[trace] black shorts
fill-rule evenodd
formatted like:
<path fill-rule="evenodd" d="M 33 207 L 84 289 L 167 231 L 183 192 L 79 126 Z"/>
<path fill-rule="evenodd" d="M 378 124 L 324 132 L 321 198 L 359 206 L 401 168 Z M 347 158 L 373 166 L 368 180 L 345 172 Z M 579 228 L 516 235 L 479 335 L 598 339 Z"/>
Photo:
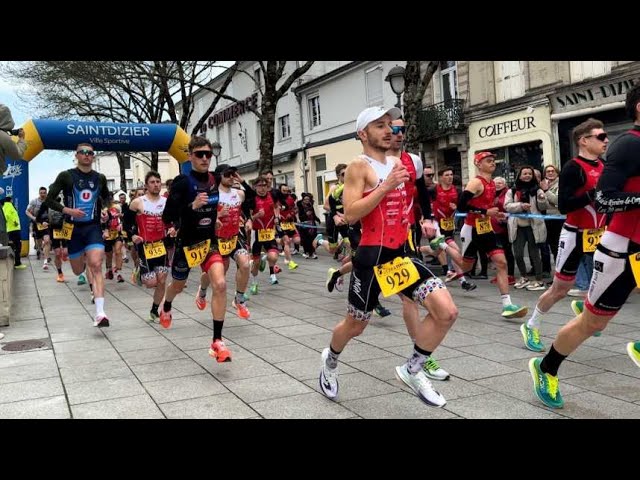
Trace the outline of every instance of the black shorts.
<path fill-rule="evenodd" d="M 115 243 L 119 241 L 122 242 L 122 237 L 118 237 L 112 240 L 104 240 L 105 252 L 112 252 L 114 247 Z"/>
<path fill-rule="evenodd" d="M 248 254 L 248 250 L 245 241 L 239 234 L 237 237 L 236 244 L 235 248 L 228 254 L 223 254 L 220 249 L 218 244 L 218 250 L 223 259 L 231 258 L 235 259 L 236 255 L 241 254 Z M 216 242 L 224 242 L 226 239 L 217 239 Z"/>
<path fill-rule="evenodd" d="M 136 251 L 138 253 L 141 277 L 144 281 L 145 276 L 155 272 L 168 272 L 169 270 L 166 254 L 156 258 L 148 259 L 146 258 L 144 248 L 144 243 L 135 244 Z M 166 243 L 165 248 L 166 250 Z"/>
<path fill-rule="evenodd" d="M 465 223 L 462 228 L 460 236 L 461 244 L 461 253 L 465 260 L 470 261 L 475 260 L 478 252 L 484 253 L 489 258 L 496 254 L 500 253 L 504 254 L 504 250 L 499 243 L 495 232 L 491 231 L 487 233 L 478 234 L 475 228 Z"/>
<path fill-rule="evenodd" d="M 374 267 L 400 257 L 410 256 L 412 262 L 416 267 L 420 276 L 419 280 L 405 287 L 400 293 L 409 298 L 422 303 L 429 293 L 438 289 L 445 288 L 444 283 L 432 273 L 422 260 L 408 254 L 408 248 L 406 244 L 398 249 L 392 249 L 376 246 L 359 246 L 357 255 L 353 259 L 353 269 L 351 274 L 348 297 L 348 314 L 352 316 L 357 320 L 368 321 L 374 308 L 378 304 L 378 300 L 381 290 L 374 272 Z"/>
<path fill-rule="evenodd" d="M 40 230 L 37 228 L 36 224 L 32 224 L 33 232 L 33 237 L 37 240 L 41 240 L 44 236 L 49 234 L 49 230 L 48 228 Z"/>
<path fill-rule="evenodd" d="M 593 258 L 593 274 L 585 306 L 592 313 L 603 316 L 614 316 L 626 302 L 629 296 L 637 286 L 632 270 L 630 256 L 635 254 L 640 260 L 640 244 L 635 243 L 626 238 L 611 232 L 605 232 L 602 237 L 601 242 L 598 246 Z"/>
<path fill-rule="evenodd" d="M 336 226 L 332 215 L 328 215 L 327 218 L 326 230 L 327 234 L 327 239 L 330 245 L 334 246 L 338 244 L 339 239 L 339 235 L 344 239 L 348 238 L 349 232 L 349 225 L 345 224 L 344 225 Z"/>
<path fill-rule="evenodd" d="M 263 248 L 265 252 L 274 251 L 279 252 L 276 241 L 275 239 L 268 241 L 262 242 L 258 241 L 258 231 L 254 230 L 253 233 L 253 242 L 251 247 L 251 251 L 253 258 L 260 257 Z"/>
<path fill-rule="evenodd" d="M 583 230 L 572 226 L 564 225 L 561 230 L 558 247 L 558 253 L 556 259 L 555 276 L 562 280 L 574 282 L 580 262 L 583 255 L 588 255 L 593 256 L 593 253 L 584 253 L 582 241 Z"/>
<path fill-rule="evenodd" d="M 187 280 L 191 267 L 189 267 L 183 247 L 185 244 L 183 239 L 179 239 L 176 243 L 175 251 L 172 263 L 171 271 L 173 279 L 180 281 Z M 203 261 L 199 266 L 204 273 L 208 272 L 209 269 L 213 263 L 223 263 L 223 259 L 218 250 L 217 243 L 217 239 L 214 238 L 210 244 L 210 249 L 207 255 Z M 194 245 L 203 240 L 198 240 L 196 241 L 190 241 L 189 245 Z"/>

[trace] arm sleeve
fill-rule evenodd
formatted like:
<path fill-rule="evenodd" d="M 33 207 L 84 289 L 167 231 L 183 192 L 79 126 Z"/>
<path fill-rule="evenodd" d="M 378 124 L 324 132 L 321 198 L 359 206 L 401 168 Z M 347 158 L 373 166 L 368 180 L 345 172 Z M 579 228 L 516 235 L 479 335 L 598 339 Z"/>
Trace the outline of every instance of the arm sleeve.
<path fill-rule="evenodd" d="M 337 214 L 337 204 L 335 199 L 331 193 L 328 197 L 329 204 L 330 208 L 330 213 L 333 217 L 334 216 Z"/>
<path fill-rule="evenodd" d="M 418 192 L 418 197 L 419 203 L 422 213 L 424 219 L 428 219 L 432 218 L 431 202 L 432 200 L 432 192 L 428 190 L 426 185 L 422 179 L 416 181 L 416 188 Z"/>
<path fill-rule="evenodd" d="M 99 179 L 101 187 L 99 192 L 101 204 L 99 205 L 100 209 L 96 214 L 100 215 L 100 210 L 105 207 L 109 205 L 109 191 L 106 176 L 101 173 Z"/>
<path fill-rule="evenodd" d="M 465 189 L 460 197 L 458 205 L 458 211 L 463 212 L 470 212 L 477 213 L 486 214 L 486 209 L 482 208 L 479 208 L 468 205 L 468 202 L 474 198 L 474 193 Z"/>
<path fill-rule="evenodd" d="M 558 196 L 558 207 L 561 213 L 564 214 L 577 210 L 590 204 L 593 200 L 593 193 L 587 192 L 578 196 L 576 195 L 576 191 L 584 185 L 586 181 L 583 170 L 575 161 L 568 161 L 565 165 L 560 174 Z"/>
<path fill-rule="evenodd" d="M 164 223 L 168 225 L 172 224 L 178 228 L 181 211 L 186 206 L 187 198 L 188 181 L 185 175 L 180 175 L 175 178 L 168 198 L 166 202 L 162 217 Z"/>
<path fill-rule="evenodd" d="M 245 199 L 248 200 L 256 197 L 257 194 L 255 190 L 245 181 L 243 181 L 241 185 L 242 185 L 245 190 Z"/>
<path fill-rule="evenodd" d="M 55 181 L 51 184 L 46 198 L 41 207 L 41 208 L 50 208 L 61 213 L 65 205 L 63 205 L 57 201 L 60 192 L 66 189 L 71 189 L 73 181 L 71 175 L 68 171 L 62 171 L 57 177 Z"/>
<path fill-rule="evenodd" d="M 621 137 L 607 156 L 607 160 L 603 171 L 597 185 L 595 199 L 598 212 L 607 213 L 622 212 L 640 208 L 640 192 L 626 192 L 622 191 L 627 180 L 632 177 L 640 177 L 640 169 L 638 165 L 637 152 L 640 152 L 640 139 L 628 137 Z"/>

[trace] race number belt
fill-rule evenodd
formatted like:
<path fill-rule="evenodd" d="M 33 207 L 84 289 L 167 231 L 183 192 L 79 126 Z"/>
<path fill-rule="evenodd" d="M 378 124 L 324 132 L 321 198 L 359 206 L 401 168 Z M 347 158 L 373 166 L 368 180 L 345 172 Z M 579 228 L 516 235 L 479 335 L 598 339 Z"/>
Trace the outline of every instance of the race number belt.
<path fill-rule="evenodd" d="M 74 226 L 73 223 L 63 222 L 62 229 L 53 229 L 53 238 L 57 240 L 70 240 L 71 238 Z"/>
<path fill-rule="evenodd" d="M 275 239 L 275 229 L 271 228 L 272 229 L 259 229 L 258 232 L 258 241 L 261 242 L 266 242 L 271 241 Z"/>
<path fill-rule="evenodd" d="M 419 280 L 420 276 L 415 265 L 409 257 L 398 257 L 391 261 L 374 267 L 374 272 L 384 298 L 397 293 Z"/>
<path fill-rule="evenodd" d="M 587 253 L 590 252 L 595 252 L 597 246 L 600 242 L 603 234 L 605 230 L 603 227 L 598 229 L 593 229 L 583 230 L 583 252 Z"/>
<path fill-rule="evenodd" d="M 295 228 L 294 223 L 292 222 L 281 222 L 280 225 L 281 229 L 284 230 L 294 230 Z"/>
<path fill-rule="evenodd" d="M 237 243 L 237 235 L 232 238 L 227 240 L 218 239 L 218 249 L 220 254 L 224 256 L 231 254 L 236 247 Z"/>
<path fill-rule="evenodd" d="M 199 265 L 204 261 L 208 254 L 210 249 L 210 244 L 211 240 L 207 239 L 199 243 L 189 246 L 183 247 L 187 262 L 190 269 Z"/>
<path fill-rule="evenodd" d="M 490 218 L 477 218 L 475 221 L 476 230 L 478 234 L 485 234 L 493 231 L 493 230 Z"/>
<path fill-rule="evenodd" d="M 155 242 L 149 243 L 145 243 L 143 247 L 144 247 L 145 258 L 148 260 L 160 257 L 166 254 L 166 249 L 163 241 L 160 240 Z"/>
<path fill-rule="evenodd" d="M 441 218 L 440 221 L 440 226 L 442 230 L 451 231 L 455 229 L 455 227 L 454 218 Z"/>
<path fill-rule="evenodd" d="M 42 223 L 36 223 L 37 229 L 39 231 L 45 230 L 49 227 L 45 227 Z"/>

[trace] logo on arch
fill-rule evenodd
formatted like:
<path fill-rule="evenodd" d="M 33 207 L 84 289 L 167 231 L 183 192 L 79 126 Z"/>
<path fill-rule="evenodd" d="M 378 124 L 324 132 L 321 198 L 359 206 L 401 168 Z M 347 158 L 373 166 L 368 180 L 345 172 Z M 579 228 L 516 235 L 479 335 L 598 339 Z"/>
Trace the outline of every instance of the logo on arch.
<path fill-rule="evenodd" d="M 91 190 L 87 189 L 80 191 L 80 199 L 84 202 L 88 202 L 92 200 L 93 194 Z"/>

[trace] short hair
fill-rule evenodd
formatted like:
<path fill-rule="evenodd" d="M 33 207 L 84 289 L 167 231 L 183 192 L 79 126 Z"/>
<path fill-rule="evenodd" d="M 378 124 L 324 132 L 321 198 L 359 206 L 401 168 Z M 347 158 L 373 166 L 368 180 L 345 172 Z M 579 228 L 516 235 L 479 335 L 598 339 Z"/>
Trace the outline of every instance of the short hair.
<path fill-rule="evenodd" d="M 42 185 L 39 189 L 39 192 L 43 190 L 47 191 L 47 188 L 43 186 Z"/>
<path fill-rule="evenodd" d="M 165 183 L 166 187 L 169 188 L 173 182 L 173 179 L 167 179 Z"/>
<path fill-rule="evenodd" d="M 266 178 L 262 176 L 258 176 L 257 178 L 253 180 L 253 186 L 257 186 L 258 183 L 265 183 L 266 186 L 267 184 L 268 186 L 269 182 Z"/>
<path fill-rule="evenodd" d="M 337 164 L 335 168 L 335 172 L 337 176 L 339 175 L 340 171 L 347 168 L 347 165 L 343 163 L 339 163 L 341 164 Z"/>
<path fill-rule="evenodd" d="M 89 143 L 79 143 L 78 145 L 77 143 L 76 150 L 80 147 L 85 146 L 92 147 L 90 148 L 94 149 L 93 145 Z"/>
<path fill-rule="evenodd" d="M 604 126 L 603 122 L 594 118 L 590 118 L 576 126 L 573 130 L 572 135 L 573 140 L 575 145 L 578 146 L 580 138 L 590 133 L 594 129 L 602 129 Z"/>
<path fill-rule="evenodd" d="M 506 185 L 506 179 L 504 177 L 498 176 L 493 179 L 495 183 L 496 182 L 501 181 L 505 183 Z"/>
<path fill-rule="evenodd" d="M 284 183 L 281 183 L 278 187 L 278 188 L 280 191 L 282 187 L 286 187 L 289 188 L 288 184 Z"/>
<path fill-rule="evenodd" d="M 638 115 L 637 110 L 637 104 L 640 103 L 640 84 L 637 84 L 627 92 L 625 103 L 625 110 L 627 115 L 631 120 L 635 121 Z"/>
<path fill-rule="evenodd" d="M 434 168 L 433 166 L 429 164 L 425 164 L 423 167 L 423 169 L 425 168 L 429 168 L 433 170 Z"/>
<path fill-rule="evenodd" d="M 547 169 L 552 168 L 559 176 L 560 171 L 559 170 L 555 165 L 551 164 L 544 166 L 543 172 L 546 173 Z"/>
<path fill-rule="evenodd" d="M 211 142 L 206 138 L 201 136 L 192 136 L 188 146 L 188 150 L 190 154 L 192 153 L 195 148 L 204 147 L 202 146 L 207 146 L 210 148 L 212 148 Z"/>
<path fill-rule="evenodd" d="M 449 166 L 445 166 L 444 168 L 440 170 L 439 175 L 442 175 L 447 172 L 450 171 L 451 171 L 453 175 L 454 171 L 454 169 L 453 168 Z"/>
<path fill-rule="evenodd" d="M 147 184 L 149 179 L 153 177 L 158 178 L 160 181 L 161 179 L 161 178 L 160 174 L 156 171 L 150 170 L 145 176 L 145 184 Z"/>
<path fill-rule="evenodd" d="M 263 177 L 269 174 L 274 175 L 272 170 L 267 170 L 263 172 L 262 172 L 261 176 L 263 176 Z"/>

